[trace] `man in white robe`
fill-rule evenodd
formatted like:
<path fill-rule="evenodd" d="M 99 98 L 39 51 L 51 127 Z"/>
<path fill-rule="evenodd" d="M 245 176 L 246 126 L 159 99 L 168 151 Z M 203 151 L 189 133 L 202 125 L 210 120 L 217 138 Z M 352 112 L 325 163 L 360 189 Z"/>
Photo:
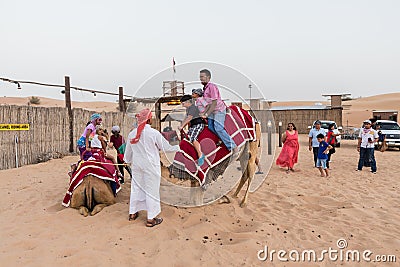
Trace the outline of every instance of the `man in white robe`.
<path fill-rule="evenodd" d="M 130 132 L 128 136 L 128 140 L 124 157 L 124 161 L 131 164 L 132 176 L 129 215 L 129 220 L 135 220 L 139 215 L 138 211 L 147 210 L 147 222 L 146 226 L 152 227 L 161 223 L 163 219 L 157 216 L 161 212 L 160 199 L 160 182 L 161 178 L 160 151 L 169 152 L 174 152 L 179 151 L 179 145 L 171 146 L 166 139 L 162 136 L 160 132 L 154 129 L 149 125 L 152 121 L 151 116 L 151 110 L 145 109 L 135 116 L 138 120 L 138 127 Z"/>

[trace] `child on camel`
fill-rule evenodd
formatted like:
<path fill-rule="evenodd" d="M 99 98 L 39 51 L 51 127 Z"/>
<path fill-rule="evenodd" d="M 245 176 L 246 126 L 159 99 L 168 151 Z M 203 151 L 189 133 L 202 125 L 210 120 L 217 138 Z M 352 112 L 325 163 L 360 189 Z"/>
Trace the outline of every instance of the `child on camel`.
<path fill-rule="evenodd" d="M 193 145 L 198 155 L 198 166 L 203 166 L 205 157 L 201 150 L 200 144 L 197 138 L 204 128 L 204 122 L 200 115 L 199 109 L 193 104 L 192 100 L 192 96 L 188 95 L 184 95 L 180 100 L 182 104 L 186 109 L 186 117 L 179 128 L 180 131 L 189 123 L 189 128 L 188 132 L 189 140 Z"/>
<path fill-rule="evenodd" d="M 102 162 L 103 162 L 103 158 L 109 159 L 110 160 L 115 164 L 115 168 L 118 176 L 120 178 L 120 182 L 123 183 L 123 177 L 117 167 L 117 162 L 115 158 L 111 155 L 106 153 L 106 148 L 107 146 L 106 141 L 108 140 L 108 136 L 105 132 L 105 130 L 99 127 L 96 131 L 96 133 L 91 141 L 92 155 L 96 158 L 96 156 L 100 156 L 101 157 L 96 159 L 98 160 Z"/>
<path fill-rule="evenodd" d="M 197 107 L 200 113 L 203 113 L 205 110 L 208 103 L 207 102 L 204 98 L 203 95 L 203 89 L 199 88 L 197 89 L 192 89 L 192 97 L 194 101 L 195 106 Z"/>
<path fill-rule="evenodd" d="M 80 161 L 86 161 L 92 156 L 90 144 L 92 139 L 96 132 L 96 126 L 101 125 L 102 121 L 101 115 L 99 113 L 95 113 L 91 115 L 90 120 L 86 125 L 85 129 L 80 137 L 77 142 L 77 147 L 80 153 Z M 71 178 L 73 174 L 76 170 L 78 166 L 79 162 L 77 163 L 71 164 L 70 168 L 72 169 L 68 172 L 68 174 Z"/>
<path fill-rule="evenodd" d="M 91 152 L 90 143 L 94 136 L 96 132 L 96 126 L 101 124 L 102 123 L 102 119 L 100 114 L 99 113 L 95 113 L 91 115 L 90 119 L 90 123 L 88 123 L 84 131 L 79 139 L 78 138 L 77 145 L 80 152 L 81 160 L 86 160 L 91 157 Z"/>

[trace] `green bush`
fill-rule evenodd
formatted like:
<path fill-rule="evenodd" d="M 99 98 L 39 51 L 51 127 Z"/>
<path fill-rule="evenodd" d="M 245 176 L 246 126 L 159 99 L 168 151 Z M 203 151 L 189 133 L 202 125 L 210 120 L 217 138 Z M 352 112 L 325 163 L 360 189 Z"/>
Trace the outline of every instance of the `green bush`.
<path fill-rule="evenodd" d="M 39 105 L 40 103 L 40 98 L 38 97 L 32 96 L 29 100 L 30 103 L 33 104 Z"/>

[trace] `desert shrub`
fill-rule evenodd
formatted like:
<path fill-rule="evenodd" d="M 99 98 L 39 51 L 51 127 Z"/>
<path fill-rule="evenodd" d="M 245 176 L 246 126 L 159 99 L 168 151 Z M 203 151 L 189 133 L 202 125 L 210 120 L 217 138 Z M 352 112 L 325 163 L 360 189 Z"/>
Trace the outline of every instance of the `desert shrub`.
<path fill-rule="evenodd" d="M 36 105 L 40 104 L 40 98 L 35 96 L 32 96 L 29 100 L 30 103 L 32 104 L 36 104 Z"/>

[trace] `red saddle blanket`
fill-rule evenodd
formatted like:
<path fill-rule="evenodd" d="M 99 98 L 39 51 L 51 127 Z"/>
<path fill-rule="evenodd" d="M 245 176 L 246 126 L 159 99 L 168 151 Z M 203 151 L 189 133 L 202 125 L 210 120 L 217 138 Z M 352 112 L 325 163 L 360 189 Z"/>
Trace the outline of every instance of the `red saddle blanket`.
<path fill-rule="evenodd" d="M 102 162 L 89 160 L 90 161 L 81 161 L 70 179 L 69 187 L 67 192 L 63 200 L 62 205 L 69 208 L 71 198 L 74 190 L 81 184 L 84 178 L 88 175 L 92 175 L 101 179 L 106 180 L 111 182 L 111 186 L 115 194 L 122 188 L 119 182 L 115 167 L 114 166 L 111 161 L 106 162 Z"/>
<path fill-rule="evenodd" d="M 181 151 L 176 153 L 172 166 L 173 169 L 183 171 L 189 174 L 190 176 L 199 181 L 200 185 L 204 184 L 207 173 L 212 168 L 227 160 L 231 156 L 232 152 L 228 150 L 224 144 L 217 146 L 219 138 L 205 126 L 203 131 L 199 134 L 198 139 L 201 145 L 201 149 L 205 156 L 205 162 L 201 167 L 197 165 L 197 161 L 198 157 L 195 149 L 188 139 L 182 139 L 180 143 Z M 231 137 L 237 146 L 240 147 L 247 141 L 255 141 L 256 137 L 255 126 L 255 120 L 247 111 L 235 106 L 229 106 L 230 111 L 226 115 L 224 128 Z M 228 166 L 224 165 L 222 172 Z M 179 173 L 179 171 L 174 171 L 173 174 Z"/>

